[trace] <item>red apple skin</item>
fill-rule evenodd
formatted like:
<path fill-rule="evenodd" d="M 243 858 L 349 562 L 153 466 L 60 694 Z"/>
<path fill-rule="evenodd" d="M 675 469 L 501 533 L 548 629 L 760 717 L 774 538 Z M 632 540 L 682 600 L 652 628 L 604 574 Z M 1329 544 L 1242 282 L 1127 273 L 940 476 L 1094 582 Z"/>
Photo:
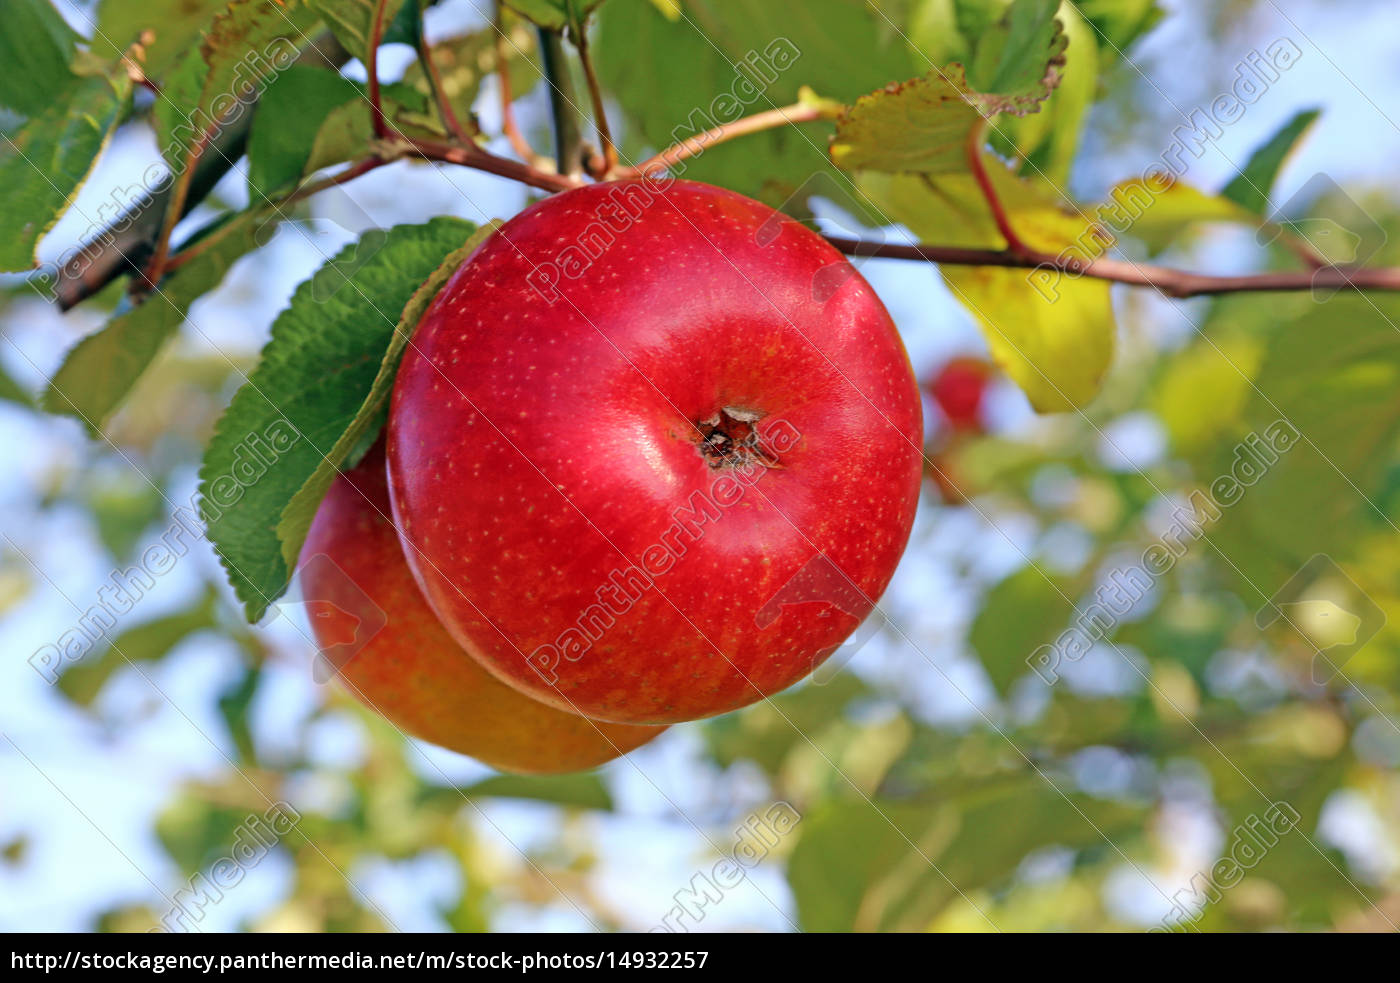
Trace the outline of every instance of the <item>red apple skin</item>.
<path fill-rule="evenodd" d="M 405 562 L 391 521 L 382 441 L 352 470 L 337 477 L 317 512 L 302 551 L 302 591 L 313 607 L 311 625 L 324 653 L 355 637 L 369 598 L 388 618 L 365 646 L 338 667 L 338 678 L 355 697 L 412 735 L 472 757 L 500 770 L 529 774 L 554 774 L 586 769 L 613 759 L 653 738 L 661 729 L 596 722 L 539 703 L 496 680 L 458 647 L 425 602 Z M 336 565 L 306 561 L 323 553 Z"/>
<path fill-rule="evenodd" d="M 455 638 L 499 678 L 543 701 L 601 719 L 632 723 L 668 723 L 720 714 L 784 689 L 807 674 L 859 625 L 887 585 L 909 536 L 921 480 L 921 405 L 912 371 L 889 315 L 869 286 L 830 245 L 808 229 L 741 195 L 689 181 L 630 181 L 587 186 L 533 204 L 482 244 L 448 282 L 423 319 L 398 372 L 387 426 L 391 495 L 405 553 L 427 597 Z M 731 458 L 717 466 L 700 449 L 704 426 L 726 407 L 754 417 L 776 467 Z M 674 530 L 697 494 L 710 500 L 711 521 Z M 620 570 L 628 587 L 608 589 Z"/>

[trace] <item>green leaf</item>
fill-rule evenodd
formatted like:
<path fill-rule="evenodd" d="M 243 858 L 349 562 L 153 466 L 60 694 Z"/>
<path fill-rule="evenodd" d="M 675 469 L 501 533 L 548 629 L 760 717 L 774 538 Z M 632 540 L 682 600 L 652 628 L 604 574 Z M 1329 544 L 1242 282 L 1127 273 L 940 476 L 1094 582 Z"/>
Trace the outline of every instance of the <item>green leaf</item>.
<path fill-rule="evenodd" d="M 1321 109 L 1309 109 L 1297 113 L 1266 142 L 1254 150 L 1241 172 L 1221 192 L 1222 196 L 1257 216 L 1262 216 L 1268 211 L 1269 195 L 1278 176 L 1292 154 L 1299 146 L 1321 113 Z"/>
<path fill-rule="evenodd" d="M 362 156 L 374 134 L 370 105 L 364 97 L 358 96 L 328 112 L 317 129 L 309 132 L 312 137 L 309 156 L 304 163 L 304 175 Z M 423 134 L 425 125 L 436 125 L 423 115 L 428 107 L 427 96 L 407 85 L 391 84 L 381 88 L 381 107 L 395 129 L 407 135 Z M 439 136 L 437 130 L 428 130 Z"/>
<path fill-rule="evenodd" d="M 211 23 L 199 46 L 188 50 L 174 69 L 155 104 L 154 115 L 158 143 L 167 162 L 175 173 L 182 174 L 203 154 L 214 133 L 253 108 L 259 94 L 270 81 L 292 64 L 318 17 L 303 0 L 234 0 Z"/>
<path fill-rule="evenodd" d="M 445 40 L 432 46 L 431 54 L 441 80 L 443 91 L 460 116 L 464 118 L 469 115 L 484 79 L 497 71 L 496 42 L 499 36 L 493 26 L 481 30 Z M 503 46 L 513 99 L 518 99 L 527 94 L 542 77 L 536 50 L 536 33 L 518 18 L 508 17 L 503 28 L 506 37 Z M 422 94 L 425 104 L 431 92 L 420 61 L 415 61 L 405 70 L 402 81 Z"/>
<path fill-rule="evenodd" d="M 248 141 L 248 181 L 251 201 L 259 201 L 293 187 L 306 171 L 319 129 L 333 109 L 363 99 L 361 87 L 331 70 L 307 65 L 294 65 L 281 73 L 268 87 L 259 101 Z"/>
<path fill-rule="evenodd" d="M 888 173 L 919 172 L 934 174 L 951 174 L 967 172 L 967 143 L 971 130 L 983 121 L 983 116 L 974 106 L 960 66 L 953 65 L 944 72 L 914 79 L 861 97 L 838 121 L 836 133 L 829 148 L 835 165 L 846 170 L 866 169 Z"/>
<path fill-rule="evenodd" d="M 349 51 L 363 61 L 367 59 L 370 37 L 374 16 L 375 0 L 306 0 L 309 4 L 325 21 L 342 45 Z M 383 14 L 381 43 L 387 43 L 394 39 L 389 36 L 388 28 L 396 19 L 405 0 L 386 0 Z"/>
<path fill-rule="evenodd" d="M 1064 794 L 1043 775 L 1028 771 L 1007 786 L 976 790 L 965 796 L 916 804 L 879 799 L 827 801 L 798 824 L 799 839 L 787 867 L 802 930 L 820 932 L 925 931 L 942 909 L 968 895 L 977 897 L 1009 880 L 1022 860 L 1035 849 L 1052 845 L 1078 849 L 1096 847 L 1141 825 L 1144 807 L 1093 799 L 1065 788 Z"/>
<path fill-rule="evenodd" d="M 1068 43 L 1059 83 L 1038 112 L 1023 116 L 1007 116 L 997 120 L 993 129 L 992 145 L 1007 159 L 1023 158 L 1026 162 L 1020 169 L 1024 172 L 1042 174 L 1062 187 L 1068 182 L 1070 168 L 1078 148 L 1080 134 L 1088 111 L 1097 96 L 1100 50 L 1093 30 L 1069 1 L 1060 3 L 1056 16 L 1063 26 Z"/>
<path fill-rule="evenodd" d="M 70 68 L 78 37 L 48 0 L 7 0 L 4 10 L 4 30 L 0 32 L 0 105 L 23 116 L 52 115 L 50 111 L 68 86 L 74 83 L 77 77 Z"/>
<path fill-rule="evenodd" d="M 109 416 L 115 411 L 169 339 L 173 337 L 184 322 L 191 304 L 220 283 L 235 260 L 256 247 L 260 220 L 256 214 L 245 211 L 215 233 L 220 239 L 162 281 L 160 288 L 138 305 L 113 318 L 103 328 L 79 342 L 66 356 L 43 396 L 43 406 L 50 411 L 82 418 L 91 433 L 97 434 Z"/>
<path fill-rule="evenodd" d="M 294 567 L 316 511 L 339 470 L 351 463 L 356 449 L 369 445 L 381 425 L 399 363 L 415 328 L 431 302 L 449 278 L 465 260 L 501 224 L 493 222 L 477 230 L 458 248 L 452 251 L 415 291 L 404 306 L 369 390 L 353 419 L 283 510 L 277 526 L 277 534 L 282 543 L 283 557 L 289 569 Z"/>
<path fill-rule="evenodd" d="M 1061 0 L 1014 0 L 997 26 L 978 39 L 974 59 L 968 66 L 968 80 L 980 92 L 1006 94 L 1009 99 L 1027 99 L 1026 107 L 1030 110 L 1044 98 L 1040 92 L 1055 90 L 1064 65 L 1064 54 L 1067 43 L 1062 27 L 1055 19 Z"/>
<path fill-rule="evenodd" d="M 862 0 L 809 0 L 799 5 L 743 0 L 685 0 L 682 19 L 667 17 L 652 4 L 633 2 L 605 4 L 599 11 L 594 57 L 605 88 L 618 99 L 636 137 L 624 149 L 624 159 L 639 163 L 647 150 L 656 151 L 743 115 L 795 103 L 803 86 L 842 102 L 919 72 L 923 65 L 883 14 Z M 832 124 L 813 123 L 761 133 L 711 146 L 676 170 L 677 175 L 723 186 L 789 210 L 797 210 L 815 193 L 874 222 L 878 220 L 848 177 L 835 171 L 825 151 Z"/>
<path fill-rule="evenodd" d="M 0 187 L 4 187 L 5 205 L 0 212 L 0 271 L 12 272 L 30 269 L 36 264 L 35 249 L 39 241 L 68 209 L 129 105 L 131 83 L 124 73 L 109 78 L 97 77 L 83 79 L 61 96 L 49 95 L 47 108 L 12 135 L 0 134 Z"/>
<path fill-rule="evenodd" d="M 1105 64 L 1115 61 L 1124 55 L 1136 41 L 1159 23 L 1165 15 L 1165 11 L 1153 0 L 1076 0 L 1075 5 L 1078 11 L 1089 23 L 1102 42 L 1102 59 Z"/>
<path fill-rule="evenodd" d="M 956 297 L 977 318 L 995 360 L 1025 392 L 1035 408 L 1042 412 L 1062 411 L 1086 404 L 1095 396 L 1114 353 L 1115 325 L 1108 282 L 1072 277 L 1051 269 L 1022 270 L 996 267 L 941 266 L 940 273 Z M 970 175 L 888 175 L 866 172 L 859 177 L 861 187 L 893 219 L 907 225 L 922 241 L 977 248 L 1005 248 L 979 187 Z M 1029 246 L 1055 256 L 1067 249 L 1102 251 L 1107 234 L 1083 215 L 1063 208 L 1053 191 L 1040 182 L 1016 177 L 991 156 L 983 156 L 987 172 L 1016 232 Z"/>
<path fill-rule="evenodd" d="M 1339 295 L 1322 304 L 1311 304 L 1301 317 L 1279 324 L 1249 391 L 1248 404 L 1238 420 L 1197 463 L 1197 473 L 1208 488 L 1217 476 L 1243 475 L 1252 479 L 1212 527 L 1212 540 L 1229 559 L 1224 572 L 1239 583 L 1239 593 L 1252 610 L 1277 590 L 1315 553 L 1325 553 L 1341 564 L 1355 557 L 1372 531 L 1394 532 L 1378 505 L 1392 470 L 1400 437 L 1400 334 L 1395 331 L 1400 309 L 1392 298 Z M 1266 469 L 1242 447 L 1251 432 L 1257 438 L 1279 433 L 1280 420 L 1302 436 L 1287 440 L 1290 448 Z"/>
<path fill-rule="evenodd" d="M 1251 394 L 1251 385 L 1262 357 L 1262 346 L 1258 339 L 1240 336 L 1199 342 L 1174 355 L 1165 366 L 1152 401 L 1153 408 L 1167 428 L 1173 447 L 1184 455 L 1193 455 L 1207 448 L 1212 440 L 1235 430 L 1239 417 Z"/>
<path fill-rule="evenodd" d="M 251 622 L 258 620 L 272 600 L 284 593 L 292 570 L 276 529 L 294 496 L 309 481 L 359 415 L 373 393 L 402 311 L 440 264 L 476 230 L 472 224 L 453 218 L 438 218 L 424 225 L 398 226 L 386 232 L 376 229 L 346 248 L 297 289 L 288 307 L 277 318 L 259 364 L 221 418 L 200 467 L 201 506 L 211 539 Z M 273 456 L 253 481 L 237 478 L 248 440 L 273 438 Z"/>
<path fill-rule="evenodd" d="M 1074 612 L 1074 589 L 1034 565 L 1029 565 L 1006 578 L 989 591 L 970 630 L 969 641 L 978 654 L 989 677 L 999 693 L 1005 695 L 1012 683 L 1030 670 L 1028 660 L 1038 648 L 1052 643 L 1067 627 Z"/>
<path fill-rule="evenodd" d="M 1260 218 L 1223 196 L 1211 195 L 1182 182 L 1167 178 L 1160 180 L 1155 178 L 1148 180 L 1136 178 L 1121 182 L 1112 189 L 1106 202 L 1096 209 L 1104 221 L 1116 231 L 1141 240 L 1152 254 L 1158 253 L 1177 242 L 1201 225 L 1208 223 L 1229 223 L 1259 226 Z"/>
<path fill-rule="evenodd" d="M 991 32 L 976 49 L 975 60 L 969 72 L 956 62 L 927 75 L 862 96 L 839 120 L 830 151 L 834 163 L 846 170 L 866 169 L 890 172 L 956 173 L 967 170 L 966 145 L 970 132 L 986 118 L 1004 112 L 1019 116 L 1035 112 L 1060 82 L 1068 39 L 1054 16 L 1055 3 L 1019 0 L 1010 7 L 998 31 Z"/>
<path fill-rule="evenodd" d="M 148 621 L 115 635 L 105 649 L 70 666 L 58 679 L 57 685 L 69 700 L 81 706 L 89 707 L 111 675 L 131 664 L 143 664 L 158 661 L 187 637 L 198 631 L 217 627 L 217 595 L 211 590 L 207 590 L 193 605 L 176 613 Z"/>
<path fill-rule="evenodd" d="M 102 0 L 98 7 L 97 29 L 91 42 L 91 50 L 100 57 L 109 61 L 116 59 L 147 30 L 153 35 L 152 43 L 144 46 L 143 68 L 149 78 L 164 79 L 168 71 L 187 50 L 198 43 L 201 31 L 228 5 L 228 0 Z"/>
<path fill-rule="evenodd" d="M 497 775 L 459 789 L 444 790 L 459 801 L 462 794 L 471 798 L 492 797 L 526 799 L 566 806 L 605 811 L 611 810 L 614 804 L 605 784 L 595 771 L 556 776 Z"/>
<path fill-rule="evenodd" d="M 582 25 L 603 0 L 505 0 L 507 6 L 537 25 L 554 30 Z"/>
<path fill-rule="evenodd" d="M 37 403 L 33 395 L 0 364 L 0 400 L 27 408 L 35 408 Z"/>

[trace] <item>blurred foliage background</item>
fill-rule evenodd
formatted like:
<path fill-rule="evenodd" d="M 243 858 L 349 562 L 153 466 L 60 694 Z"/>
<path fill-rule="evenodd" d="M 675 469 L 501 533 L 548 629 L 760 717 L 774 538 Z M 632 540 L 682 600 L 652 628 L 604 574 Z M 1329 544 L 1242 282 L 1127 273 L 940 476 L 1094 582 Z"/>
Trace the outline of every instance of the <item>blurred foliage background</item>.
<path fill-rule="evenodd" d="M 1395 930 L 1400 923 L 1400 493 L 1400 302 L 1383 295 L 1259 295 L 1174 303 L 1142 290 L 1114 293 L 1119 348 L 1102 391 L 1083 411 L 1037 416 L 1012 384 L 994 377 L 972 427 L 956 427 L 928 400 L 929 479 L 914 537 L 874 630 L 818 679 L 744 711 L 684 726 L 596 773 L 544 780 L 509 777 L 404 738 L 337 689 L 317 684 L 295 604 L 250 629 L 203 542 L 51 686 L 27 660 L 73 624 L 114 572 L 128 568 L 191 500 L 201 448 L 296 282 L 365 229 L 446 214 L 510 216 L 528 200 L 525 189 L 480 173 L 401 162 L 301 205 L 207 294 L 98 440 L 34 403 L 64 352 L 121 302 L 118 287 L 62 316 L 18 277 L 3 278 L 0 430 L 5 448 L 0 565 L 0 927 L 146 930 L 235 853 L 242 827 L 284 802 L 300 817 L 239 879 L 178 924 L 189 930 L 647 930 L 659 925 L 697 930 Z M 1278 177 L 1273 199 L 1299 217 L 1351 228 L 1359 211 L 1382 233 L 1371 263 L 1400 264 L 1400 212 L 1390 164 L 1400 146 L 1387 4 L 1184 0 L 1162 3 L 1066 3 L 1076 81 L 1017 137 L 1086 201 L 1160 158 L 1183 114 L 1231 87 L 1246 53 L 1294 37 L 1304 56 L 1188 170 L 1192 186 L 1224 188 L 1254 149 L 1301 110 L 1321 107 L 1321 119 Z M 804 51 L 777 102 L 806 85 L 843 100 L 924 71 L 909 44 L 944 63 L 968 55 L 951 2 L 886 3 L 915 40 L 884 30 L 854 3 L 679 2 L 716 46 L 662 2 L 609 0 L 596 27 L 596 55 L 627 159 L 637 160 L 728 83 L 729 61 L 781 34 Z M 1184 545 L 1180 556 L 1085 655 L 1063 663 L 1053 684 L 1030 670 L 1027 659 L 1070 627 L 1101 586 L 1171 534 L 1175 510 L 1237 465 L 1242 444 L 1284 419 L 1301 439 Z M 986 357 L 979 330 L 931 266 L 885 260 L 859 264 L 894 314 L 924 384 L 954 357 Z M 779 130 L 711 148 L 686 173 L 774 201 L 823 170 L 809 142 Z M 1226 273 L 1288 265 L 1287 253 L 1247 227 L 1185 225 L 1122 239 L 1127 255 Z M 428 35 L 462 73 L 459 97 L 498 133 L 496 82 L 478 70 L 488 4 L 445 0 L 428 11 Z M 114 187 L 129 187 L 158 152 L 141 113 L 121 128 L 78 203 L 40 250 L 58 256 Z M 148 7 L 168 8 L 178 49 L 218 4 L 104 1 L 61 6 L 79 36 L 128 34 Z M 775 803 L 787 803 L 800 819 L 757 851 L 743 881 L 706 893 L 718 860 L 747 848 Z M 548 146 L 548 100 L 536 72 L 522 64 L 514 88 L 522 129 Z M 1282 806 L 1298 818 L 1235 877 L 1218 863 Z M 842 233 L 872 219 L 834 191 L 814 206 L 825 228 Z M 199 208 L 198 221 L 247 203 L 241 164 Z M 385 48 L 385 74 L 419 84 L 408 48 Z M 1295 613 L 1259 628 L 1257 613 L 1277 597 Z M 1316 174 L 1327 178 L 1324 193 L 1294 199 Z"/>

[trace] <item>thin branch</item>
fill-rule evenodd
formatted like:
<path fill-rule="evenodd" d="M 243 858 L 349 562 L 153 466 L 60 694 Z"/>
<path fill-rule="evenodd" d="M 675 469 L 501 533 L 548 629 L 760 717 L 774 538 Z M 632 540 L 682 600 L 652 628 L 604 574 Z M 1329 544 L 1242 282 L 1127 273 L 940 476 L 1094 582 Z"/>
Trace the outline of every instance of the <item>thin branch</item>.
<path fill-rule="evenodd" d="M 435 100 L 439 114 L 448 131 L 457 140 L 464 143 L 472 139 L 471 135 L 465 128 L 453 108 L 444 88 L 441 76 L 429 45 L 426 40 L 420 20 L 416 30 L 416 42 L 418 58 L 423 68 L 427 82 Z"/>
<path fill-rule="evenodd" d="M 585 27 L 578 23 L 573 29 L 574 41 L 579 54 L 579 58 L 589 90 L 602 157 L 590 161 L 589 171 L 592 177 L 601 178 L 612 173 L 617 165 L 617 154 L 606 115 L 601 88 L 589 54 Z"/>
<path fill-rule="evenodd" d="M 513 149 L 523 160 L 537 166 L 540 158 L 518 127 L 514 116 L 512 87 L 510 80 L 502 1 L 496 0 L 493 25 L 494 33 L 495 66 L 498 76 L 501 104 L 502 129 Z"/>
<path fill-rule="evenodd" d="M 576 114 L 573 86 L 559 33 L 540 27 L 538 31 L 543 72 L 549 91 L 554 131 L 555 154 L 560 174 L 576 178 L 583 174 L 580 131 Z"/>
<path fill-rule="evenodd" d="M 1008 250 L 978 249 L 920 244 L 882 243 L 828 235 L 827 240 L 842 253 L 853 256 L 919 260 L 948 265 L 1019 268 L 1054 271 L 1076 278 L 1082 277 L 1157 289 L 1167 296 L 1180 298 L 1231 293 L 1301 291 L 1315 289 L 1344 289 L 1350 287 L 1359 290 L 1400 291 L 1400 268 L 1354 268 L 1330 266 L 1318 270 L 1278 272 L 1230 276 L 1219 276 L 1111 259 L 1098 259 L 1089 262 L 1034 252 L 1019 255 Z"/>
<path fill-rule="evenodd" d="M 388 122 L 383 111 L 377 65 L 377 57 L 383 34 L 385 12 L 388 0 L 375 0 L 366 56 L 366 67 L 368 78 L 368 97 L 370 102 L 374 132 L 379 139 L 387 139 L 390 135 Z"/>
<path fill-rule="evenodd" d="M 498 156 L 474 144 L 456 145 L 427 140 L 409 139 L 408 144 L 412 154 L 424 159 L 458 164 L 511 179 L 550 192 L 565 191 L 583 184 L 579 177 L 546 172 L 525 163 Z"/>
<path fill-rule="evenodd" d="M 620 169 L 615 176 L 620 178 L 638 177 L 671 167 L 682 161 L 696 156 L 709 146 L 741 136 L 786 125 L 816 121 L 829 117 L 830 111 L 825 107 L 808 103 L 798 103 L 762 112 L 725 124 L 720 125 L 684 140 L 634 167 Z"/>
<path fill-rule="evenodd" d="M 274 211 L 329 189 L 349 182 L 372 170 L 389 163 L 389 159 L 373 156 L 359 161 L 329 177 L 303 185 L 282 197 L 271 202 L 268 207 L 268 211 Z M 195 243 L 170 258 L 166 266 L 166 272 L 170 273 L 192 260 L 223 239 L 225 233 L 221 230 Z"/>

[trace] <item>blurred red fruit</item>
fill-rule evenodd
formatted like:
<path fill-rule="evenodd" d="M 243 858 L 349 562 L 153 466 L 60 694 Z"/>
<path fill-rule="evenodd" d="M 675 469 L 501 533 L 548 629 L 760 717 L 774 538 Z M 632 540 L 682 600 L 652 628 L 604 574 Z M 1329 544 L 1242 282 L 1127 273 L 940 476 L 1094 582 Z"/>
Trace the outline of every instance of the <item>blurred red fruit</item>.
<path fill-rule="evenodd" d="M 929 391 L 950 425 L 956 429 L 982 431 L 981 410 L 993 369 L 985 362 L 977 358 L 959 357 L 948 361 L 929 385 Z"/>

